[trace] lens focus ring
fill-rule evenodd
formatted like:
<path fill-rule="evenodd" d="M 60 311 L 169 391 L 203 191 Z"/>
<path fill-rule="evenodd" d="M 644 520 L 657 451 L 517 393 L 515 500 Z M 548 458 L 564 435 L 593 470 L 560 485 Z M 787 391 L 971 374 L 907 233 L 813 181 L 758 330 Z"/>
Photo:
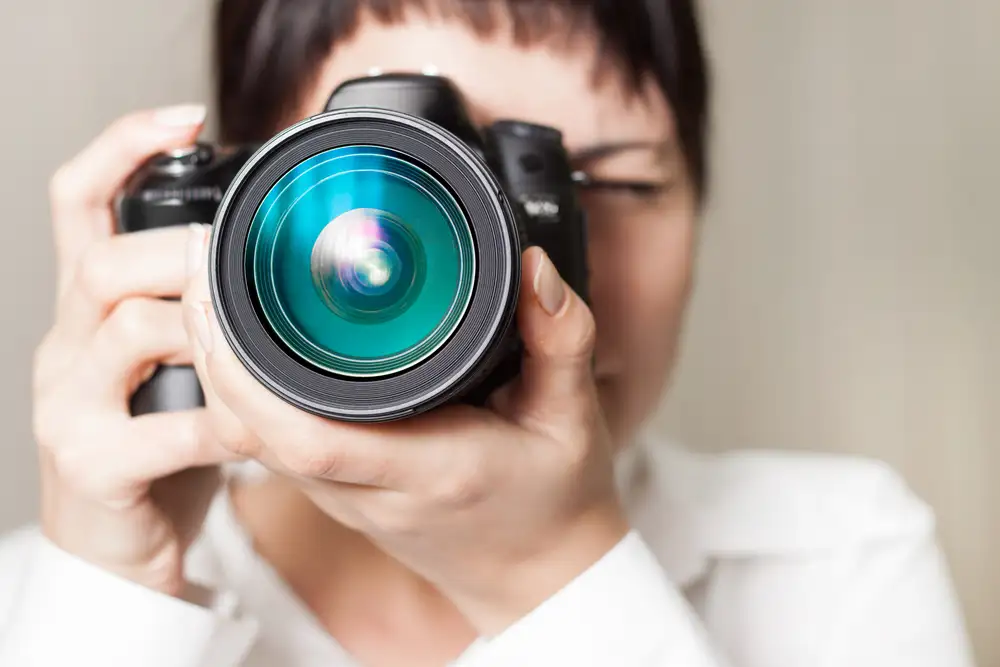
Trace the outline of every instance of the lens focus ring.
<path fill-rule="evenodd" d="M 434 124 L 404 114 L 372 109 L 351 109 L 318 116 L 289 129 L 263 147 L 236 178 L 220 208 L 212 244 L 212 293 L 226 338 L 249 371 L 274 392 L 297 407 L 325 416 L 355 421 L 388 421 L 424 411 L 461 395 L 508 351 L 519 284 L 520 229 L 495 177 L 473 150 Z"/>

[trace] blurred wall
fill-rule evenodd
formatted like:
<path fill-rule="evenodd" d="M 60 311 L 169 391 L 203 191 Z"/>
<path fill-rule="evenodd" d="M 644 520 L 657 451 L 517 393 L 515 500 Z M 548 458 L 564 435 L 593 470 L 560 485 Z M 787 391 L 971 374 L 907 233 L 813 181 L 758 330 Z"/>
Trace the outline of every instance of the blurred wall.
<path fill-rule="evenodd" d="M 51 323 L 54 282 L 54 268 L 47 200 L 47 180 L 56 167 L 79 150 L 115 117 L 133 109 L 183 102 L 208 100 L 209 0 L 174 0 L 170 2 L 111 0 L 34 0 L 27 2 L 0 0 L 0 200 L 5 220 L 1 223 L 4 241 L 0 258 L 0 351 L 0 421 L 6 425 L 0 443 L 0 531 L 33 517 L 36 509 L 37 482 L 31 428 L 31 366 L 33 350 Z"/>
<path fill-rule="evenodd" d="M 1000 667 L 1000 640 L 995 631 L 1000 612 L 1000 490 L 1000 154 L 1000 3 L 995 0 L 760 0 L 753 2 L 702 0 L 717 71 L 716 186 L 704 229 L 699 279 L 680 366 L 661 421 L 671 433 L 705 448 L 770 447 L 817 449 L 874 456 L 891 462 L 938 512 L 940 531 L 964 601 L 982 667 Z"/>
<path fill-rule="evenodd" d="M 706 220 L 698 288 L 676 383 L 661 420 L 663 428 L 698 447 L 771 447 L 822 449 L 880 457 L 896 466 L 937 511 L 983 667 L 1000 666 L 1000 640 L 990 630 L 1000 614 L 1000 574 L 990 565 L 1000 549 L 1000 444 L 1000 186 L 1000 66 L 1000 4 L 993 0 L 761 0 L 751 3 L 705 0 L 705 17 L 717 68 L 716 179 L 712 208 Z M 114 117 L 132 108 L 207 98 L 207 1 L 36 0 L 0 3 L 0 148 L 0 195 L 7 220 L 0 286 L 0 417 L 7 426 L 0 450 L 0 530 L 30 519 L 37 508 L 30 420 L 30 353 L 50 321 L 52 270 L 45 187 L 48 173 Z"/>

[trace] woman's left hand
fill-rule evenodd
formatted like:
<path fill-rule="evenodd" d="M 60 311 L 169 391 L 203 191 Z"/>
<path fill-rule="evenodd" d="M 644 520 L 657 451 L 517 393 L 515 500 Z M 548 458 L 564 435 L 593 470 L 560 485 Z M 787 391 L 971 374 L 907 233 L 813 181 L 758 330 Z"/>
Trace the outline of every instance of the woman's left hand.
<path fill-rule="evenodd" d="M 612 444 L 605 428 L 590 367 L 596 327 L 586 303 L 567 286 L 543 251 L 534 247 L 525 253 L 517 324 L 526 349 L 520 377 L 493 396 L 489 410 L 455 405 L 399 422 L 372 425 L 332 421 L 303 412 L 275 396 L 248 373 L 226 343 L 211 306 L 204 268 L 193 280 L 185 295 L 187 325 L 196 340 L 195 359 L 214 427 L 224 446 L 294 479 L 330 517 L 365 534 L 382 549 L 436 586 L 485 635 L 495 634 L 521 618 L 599 560 L 625 536 L 629 529 L 615 492 Z M 204 256 L 207 238 L 193 251 Z"/>

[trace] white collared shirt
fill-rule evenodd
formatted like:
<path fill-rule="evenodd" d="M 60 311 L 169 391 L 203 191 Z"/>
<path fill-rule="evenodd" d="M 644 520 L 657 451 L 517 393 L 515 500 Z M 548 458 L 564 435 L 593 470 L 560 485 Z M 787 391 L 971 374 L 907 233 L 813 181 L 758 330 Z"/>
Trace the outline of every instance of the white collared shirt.
<path fill-rule="evenodd" d="M 664 442 L 636 446 L 619 467 L 619 479 L 634 531 L 588 571 L 498 637 L 478 640 L 452 665 L 462 667 L 972 667 L 973 662 L 952 585 L 935 539 L 933 515 L 886 466 L 873 462 L 820 455 L 750 452 L 708 456 L 692 454 Z M 114 577 L 57 549 L 31 527 L 0 541 L 0 666 L 18 667 L 365 667 L 341 648 L 254 549 L 233 515 L 227 494 L 220 494 L 188 559 L 188 577 L 206 587 L 205 599 L 189 602 L 161 595 Z"/>

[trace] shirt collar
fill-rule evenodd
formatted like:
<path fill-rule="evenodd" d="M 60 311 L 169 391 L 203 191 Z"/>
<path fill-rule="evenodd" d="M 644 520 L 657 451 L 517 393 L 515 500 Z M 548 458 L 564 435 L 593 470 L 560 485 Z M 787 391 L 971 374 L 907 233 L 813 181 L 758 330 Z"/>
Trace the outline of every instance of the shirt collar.
<path fill-rule="evenodd" d="M 655 555 L 673 583 L 681 589 L 694 585 L 707 573 L 709 558 L 700 535 L 700 525 L 693 502 L 700 472 L 697 460 L 681 448 L 671 443 L 645 435 L 617 456 L 615 472 L 618 490 L 633 528 L 639 533 Z"/>

